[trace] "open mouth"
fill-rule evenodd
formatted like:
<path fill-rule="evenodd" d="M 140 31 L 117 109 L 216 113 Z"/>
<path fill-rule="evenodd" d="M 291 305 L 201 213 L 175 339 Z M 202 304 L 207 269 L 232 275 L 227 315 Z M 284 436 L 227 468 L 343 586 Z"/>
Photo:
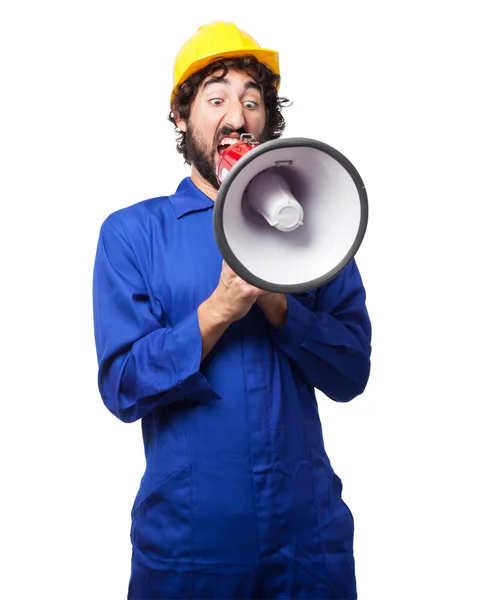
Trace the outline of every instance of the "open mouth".
<path fill-rule="evenodd" d="M 240 140 L 233 138 L 223 138 L 220 142 L 220 143 L 217 147 L 218 154 L 221 156 L 230 146 L 238 142 Z"/>

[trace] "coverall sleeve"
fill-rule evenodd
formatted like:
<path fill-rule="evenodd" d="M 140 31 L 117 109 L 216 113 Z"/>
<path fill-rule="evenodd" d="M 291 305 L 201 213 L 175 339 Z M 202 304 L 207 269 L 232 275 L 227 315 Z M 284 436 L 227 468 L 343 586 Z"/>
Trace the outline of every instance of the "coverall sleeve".
<path fill-rule="evenodd" d="M 156 315 L 150 310 L 150 303 L 156 300 L 149 297 L 144 280 L 122 222 L 109 217 L 101 227 L 95 260 L 93 280 L 93 303 L 95 338 L 98 362 L 98 385 L 101 396 L 107 408 L 123 422 L 133 422 L 145 416 L 159 406 L 187 399 L 198 401 L 207 401 L 218 397 L 199 370 L 202 350 L 202 341 L 197 312 L 193 312 L 173 326 L 167 324 L 165 315 L 155 307 Z"/>
<path fill-rule="evenodd" d="M 285 324 L 280 328 L 273 328 L 271 333 L 273 340 L 297 367 L 306 381 L 335 401 L 346 402 L 363 393 L 370 375 L 371 337 L 371 325 L 365 302 L 366 296 L 361 277 L 354 259 L 334 280 L 313 292 L 305 294 L 305 298 L 314 298 L 310 306 L 302 302 L 300 298 L 287 294 L 288 312 Z"/>

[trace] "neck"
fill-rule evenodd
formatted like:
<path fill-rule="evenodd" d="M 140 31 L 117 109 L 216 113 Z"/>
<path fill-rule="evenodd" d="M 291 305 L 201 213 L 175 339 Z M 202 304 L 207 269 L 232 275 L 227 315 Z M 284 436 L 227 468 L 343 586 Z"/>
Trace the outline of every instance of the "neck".
<path fill-rule="evenodd" d="M 218 193 L 218 190 L 212 186 L 209 182 L 205 180 L 197 170 L 193 164 L 191 170 L 191 179 L 195 186 L 207 196 L 212 200 L 215 201 Z"/>

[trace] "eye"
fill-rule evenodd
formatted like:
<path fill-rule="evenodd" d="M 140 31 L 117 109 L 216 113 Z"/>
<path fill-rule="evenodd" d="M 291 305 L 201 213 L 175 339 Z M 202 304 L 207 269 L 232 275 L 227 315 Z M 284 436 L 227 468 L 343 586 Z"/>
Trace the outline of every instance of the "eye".
<path fill-rule="evenodd" d="M 219 98 L 212 98 L 214 99 L 210 99 L 208 102 L 214 106 L 221 106 L 221 105 L 223 102 L 223 100 Z"/>
<path fill-rule="evenodd" d="M 255 102 L 250 100 L 248 100 L 244 102 L 244 106 L 245 105 L 247 109 L 253 109 L 258 107 L 258 103 Z"/>

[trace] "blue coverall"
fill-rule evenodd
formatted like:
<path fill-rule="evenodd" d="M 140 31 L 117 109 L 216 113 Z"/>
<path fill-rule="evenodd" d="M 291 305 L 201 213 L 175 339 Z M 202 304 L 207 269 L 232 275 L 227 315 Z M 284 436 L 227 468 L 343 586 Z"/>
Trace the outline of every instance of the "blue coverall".
<path fill-rule="evenodd" d="M 324 445 L 314 387 L 336 401 L 346 402 L 363 393 L 369 376 L 371 329 L 361 277 L 354 261 L 329 284 L 305 294 L 288 294 L 288 318 L 281 328 L 271 327 L 258 306 L 228 328 L 205 360 L 201 362 L 202 344 L 196 308 L 216 289 L 223 261 L 215 240 L 212 219 L 214 203 L 186 177 L 173 195 L 146 200 L 111 214 L 102 225 L 95 262 L 93 287 L 95 336 L 99 365 L 98 387 L 106 407 L 123 422 L 142 421 L 146 466 L 132 510 L 132 564 L 128 598 L 138 600 L 165 598 L 356 599 L 353 551 L 353 516 L 341 497 L 342 483 L 331 467 Z"/>

